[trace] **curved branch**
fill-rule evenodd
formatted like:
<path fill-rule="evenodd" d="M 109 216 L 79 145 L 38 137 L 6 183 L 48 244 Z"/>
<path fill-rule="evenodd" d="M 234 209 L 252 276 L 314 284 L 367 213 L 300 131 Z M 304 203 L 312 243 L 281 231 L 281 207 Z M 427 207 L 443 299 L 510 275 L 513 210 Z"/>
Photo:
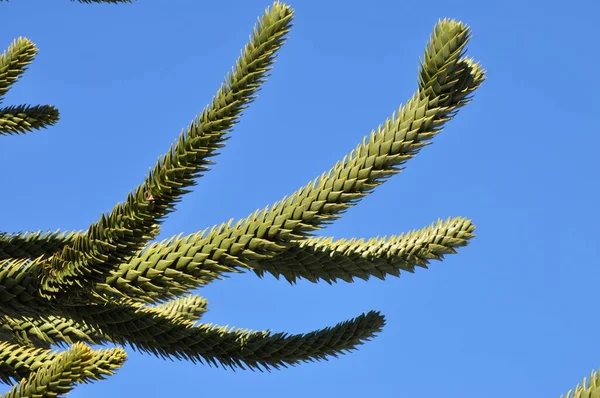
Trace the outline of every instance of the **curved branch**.
<path fill-rule="evenodd" d="M 163 301 L 222 278 L 225 274 L 251 270 L 261 277 L 267 272 L 277 277 L 282 275 L 292 284 L 299 278 L 315 282 L 323 280 L 329 283 L 341 280 L 350 282 L 355 278 L 368 279 L 371 275 L 382 279 L 389 275 L 398 276 L 401 270 L 412 272 L 415 266 L 425 267 L 431 259 L 442 260 L 444 255 L 456 253 L 457 248 L 467 245 L 475 228 L 469 219 L 458 217 L 436 223 L 417 231 L 387 238 L 355 239 L 346 240 L 321 237 L 291 242 L 287 249 L 271 257 L 252 259 L 241 262 L 223 249 L 218 260 L 212 260 L 206 252 L 206 243 L 201 234 L 192 234 L 185 237 L 174 237 L 168 240 L 150 245 L 136 257 L 125 263 L 104 283 L 94 286 L 97 291 L 147 302 Z"/>
<path fill-rule="evenodd" d="M 382 279 L 389 275 L 400 276 L 400 271 L 413 272 L 416 266 L 426 268 L 431 259 L 442 260 L 446 254 L 455 254 L 458 247 L 466 246 L 473 236 L 474 226 L 469 220 L 459 217 L 435 223 L 422 229 L 387 238 L 372 238 L 367 240 L 354 238 L 334 240 L 330 237 L 318 237 L 300 241 L 279 255 L 272 258 L 259 260 L 250 264 L 253 270 L 261 278 L 266 271 L 278 278 L 281 274 L 289 283 L 295 283 L 297 279 L 306 279 L 315 283 L 322 280 L 328 283 L 336 282 L 340 279 L 351 283 L 356 278 L 367 280 L 372 276 Z"/>
<path fill-rule="evenodd" d="M 0 102 L 4 99 L 3 97 L 8 91 L 11 85 L 16 82 L 25 71 L 27 67 L 33 60 L 38 51 L 34 43 L 27 38 L 19 37 L 0 55 Z"/>
<path fill-rule="evenodd" d="M 125 353 L 122 349 L 118 348 L 96 351 L 81 343 L 76 343 L 68 351 L 55 355 L 52 359 L 48 360 L 27 378 L 22 380 L 19 384 L 15 385 L 11 391 L 4 396 L 4 398 L 56 397 L 60 394 L 65 394 L 73 389 L 76 383 L 102 379 L 109 375 L 113 374 L 115 369 L 121 367 L 126 358 Z"/>
<path fill-rule="evenodd" d="M 180 358 L 201 362 L 205 361 L 210 364 L 253 369 L 265 369 L 283 367 L 301 362 L 324 359 L 355 349 L 359 345 L 368 340 L 381 330 L 385 323 L 384 317 L 377 312 L 373 311 L 337 325 L 305 334 L 274 333 L 267 331 L 260 332 L 201 324 L 191 328 L 187 321 L 158 312 L 154 309 L 133 303 L 129 305 L 115 305 L 109 304 L 94 308 L 72 307 L 73 316 L 95 324 L 107 333 L 111 340 L 120 344 L 129 344 L 139 350 L 149 352 L 162 357 Z"/>
<path fill-rule="evenodd" d="M 207 170 L 212 156 L 216 155 L 216 150 L 220 148 L 244 109 L 253 101 L 260 86 L 264 81 L 274 61 L 275 55 L 285 40 L 285 35 L 290 29 L 293 13 L 289 6 L 276 2 L 265 13 L 254 30 L 253 36 L 236 63 L 236 67 L 218 91 L 214 99 L 180 136 L 179 140 L 157 164 L 144 183 L 134 190 L 124 203 L 118 204 L 109 215 L 103 215 L 99 221 L 91 226 L 85 234 L 78 236 L 72 246 L 66 246 L 51 259 L 53 274 L 47 273 L 42 282 L 42 292 L 46 297 L 58 299 L 67 288 L 73 286 L 83 287 L 95 281 L 101 281 L 119 264 L 129 258 L 155 236 L 156 226 L 169 213 L 173 210 L 175 205 L 194 183 L 194 179 Z"/>
<path fill-rule="evenodd" d="M 140 254 L 142 259 L 132 259 L 136 264 L 122 265 L 108 278 L 95 286 L 99 289 L 118 295 L 123 288 L 136 297 L 157 297 L 164 293 L 167 284 L 174 288 L 168 295 L 183 293 L 191 286 L 196 286 L 215 279 L 225 272 L 236 272 L 258 263 L 272 261 L 299 241 L 309 238 L 312 231 L 320 229 L 334 220 L 392 175 L 398 173 L 405 162 L 416 155 L 466 103 L 470 100 L 470 96 L 484 81 L 484 71 L 479 65 L 464 57 L 464 50 L 469 38 L 468 26 L 453 20 L 445 20 L 438 23 L 426 50 L 425 63 L 421 66 L 419 89 L 406 105 L 390 118 L 329 171 L 298 190 L 292 195 L 231 225 L 231 221 L 214 228 L 209 232 L 192 235 L 186 240 L 175 240 L 171 247 L 150 261 L 146 261 L 157 245 Z M 138 287 L 132 284 L 132 280 L 140 280 Z M 180 283 L 171 283 L 175 279 Z"/>

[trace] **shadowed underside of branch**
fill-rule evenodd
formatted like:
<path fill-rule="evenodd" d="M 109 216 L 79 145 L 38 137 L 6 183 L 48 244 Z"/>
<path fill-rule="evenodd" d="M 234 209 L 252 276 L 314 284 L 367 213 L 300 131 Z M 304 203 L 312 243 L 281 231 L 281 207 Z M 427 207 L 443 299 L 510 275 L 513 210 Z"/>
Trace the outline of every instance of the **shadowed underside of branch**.
<path fill-rule="evenodd" d="M 468 244 L 476 227 L 464 217 L 448 218 L 421 229 L 389 237 L 338 239 L 313 234 L 332 222 L 393 175 L 434 138 L 468 101 L 485 78 L 483 69 L 464 54 L 471 33 L 465 24 L 452 20 L 442 20 L 434 28 L 419 69 L 417 90 L 412 97 L 331 169 L 288 196 L 235 222 L 231 221 L 199 232 L 154 243 L 163 220 L 209 167 L 219 148 L 223 147 L 244 109 L 256 98 L 292 25 L 293 9 L 277 1 L 263 14 L 234 66 L 212 100 L 182 133 L 166 154 L 161 157 L 141 185 L 84 232 L 0 232 L 0 341 L 0 382 L 19 381 L 6 396 L 57 396 L 68 392 L 75 384 L 108 376 L 126 359 L 121 349 L 93 350 L 84 344 L 119 344 L 162 357 L 183 359 L 234 368 L 271 369 L 340 355 L 371 339 L 385 324 L 384 317 L 374 310 L 333 326 L 307 333 L 293 334 L 228 328 L 199 322 L 207 308 L 207 300 L 189 292 L 231 273 L 252 271 L 260 277 L 267 273 L 294 283 L 299 279 L 328 283 L 395 276 L 423 267 Z M 16 105 L 0 109 L 0 135 L 21 133 L 49 126 L 58 119 L 58 110 L 49 106 Z M 32 42 L 20 37 L 0 56 L 0 100 L 31 62 L 37 51 Z M 72 345 L 67 352 L 49 351 L 52 346 Z M 117 3 L 121 1 L 81 1 L 85 3 Z"/>
<path fill-rule="evenodd" d="M 129 345 L 136 349 L 163 357 L 184 359 L 235 368 L 267 369 L 296 364 L 302 362 L 325 359 L 350 351 L 371 338 L 384 327 L 385 319 L 378 312 L 373 311 L 330 327 L 304 334 L 274 333 L 270 331 L 253 331 L 206 324 L 190 326 L 181 318 L 158 312 L 154 309 L 134 304 L 127 306 L 110 304 L 84 309 L 77 307 L 70 310 L 74 317 L 80 316 L 106 332 L 114 342 Z"/>
<path fill-rule="evenodd" d="M 0 333 L 5 341 L 17 344 L 50 349 L 51 345 L 60 346 L 77 342 L 83 342 L 91 344 L 98 344 L 113 342 L 109 334 L 99 326 L 94 326 L 85 318 L 79 321 L 71 317 L 65 317 L 64 313 L 39 315 L 22 315 L 11 317 L 7 315 L 0 316 Z M 207 302 L 205 298 L 195 295 L 189 295 L 152 307 L 142 307 L 150 310 L 154 313 L 169 318 L 176 318 L 177 322 L 189 327 L 193 327 L 206 311 Z M 119 306 L 119 311 L 127 311 L 131 308 L 126 304 Z"/>

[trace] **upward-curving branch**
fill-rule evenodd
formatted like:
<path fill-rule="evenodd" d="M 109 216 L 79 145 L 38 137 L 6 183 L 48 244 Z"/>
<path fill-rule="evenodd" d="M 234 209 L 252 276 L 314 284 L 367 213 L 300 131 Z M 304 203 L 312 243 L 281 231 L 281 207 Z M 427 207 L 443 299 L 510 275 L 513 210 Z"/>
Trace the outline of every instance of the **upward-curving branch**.
<path fill-rule="evenodd" d="M 291 8 L 280 3 L 274 3 L 271 9 L 267 10 L 255 28 L 250 41 L 238 59 L 232 73 L 228 75 L 212 101 L 181 135 L 165 156 L 160 159 L 145 181 L 130 194 L 125 202 L 117 205 L 110 214 L 104 215 L 83 234 L 76 236 L 72 244 L 65 246 L 49 260 L 51 265 L 42 282 L 43 295 L 59 300 L 63 291 L 72 287 L 89 287 L 92 283 L 101 281 L 121 263 L 132 256 L 157 234 L 157 226 L 174 207 L 184 193 L 189 192 L 188 188 L 196 184 L 194 180 L 206 171 L 212 162 L 209 158 L 215 156 L 243 111 L 254 98 L 272 65 L 277 51 L 282 45 L 291 26 L 293 12 Z"/>

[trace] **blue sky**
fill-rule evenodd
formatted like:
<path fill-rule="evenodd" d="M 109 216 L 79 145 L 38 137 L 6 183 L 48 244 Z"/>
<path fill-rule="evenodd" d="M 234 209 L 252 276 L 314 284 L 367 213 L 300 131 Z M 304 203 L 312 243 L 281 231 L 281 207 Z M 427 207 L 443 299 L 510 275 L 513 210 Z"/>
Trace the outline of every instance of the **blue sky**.
<path fill-rule="evenodd" d="M 428 395 L 504 397 L 508 396 L 559 397 L 600 364 L 597 328 L 598 234 L 598 129 L 595 123 L 599 101 L 597 22 L 600 4 L 595 1 L 387 1 L 353 2 L 304 0 L 290 3 L 296 10 L 295 25 L 270 78 L 233 133 L 214 166 L 165 223 L 161 237 L 200 230 L 233 217 L 238 219 L 284 196 L 331 167 L 414 93 L 418 60 L 436 20 L 447 16 L 471 25 L 474 34 L 467 53 L 485 66 L 489 77 L 474 98 L 430 145 L 406 165 L 406 170 L 385 183 L 322 234 L 345 237 L 399 234 L 449 216 L 469 216 L 479 228 L 471 245 L 443 262 L 400 278 L 332 285 L 301 282 L 294 287 L 268 276 L 263 279 L 243 273 L 200 290 L 210 303 L 204 321 L 249 328 L 304 332 L 330 325 L 374 308 L 387 316 L 385 331 L 355 352 L 337 359 L 268 373 L 223 370 L 179 361 L 171 362 L 132 352 L 126 365 L 109 380 L 76 388 L 71 397 L 187 396 L 308 397 L 404 397 Z M 25 76 L 9 93 L 4 104 L 51 103 L 61 109 L 61 121 L 52 128 L 23 136 L 1 137 L 0 158 L 4 164 L 1 227 L 3 231 L 83 229 L 124 198 L 213 95 L 269 1 L 235 0 L 229 2 L 140 0 L 128 5 L 84 5 L 65 0 L 39 1 L 13 0 L 0 6 L 4 17 L 0 31 L 4 49 L 19 35 L 33 40 L 41 51 Z"/>

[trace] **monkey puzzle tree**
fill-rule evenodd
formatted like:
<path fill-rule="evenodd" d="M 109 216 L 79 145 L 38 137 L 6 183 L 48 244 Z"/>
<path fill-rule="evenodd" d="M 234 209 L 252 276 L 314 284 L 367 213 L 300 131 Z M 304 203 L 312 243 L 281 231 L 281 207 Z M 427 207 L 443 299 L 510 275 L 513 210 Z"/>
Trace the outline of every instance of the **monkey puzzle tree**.
<path fill-rule="evenodd" d="M 84 232 L 0 232 L 0 381 L 16 384 L 6 397 L 52 397 L 69 392 L 77 383 L 104 378 L 122 365 L 126 357 L 122 348 L 94 349 L 88 345 L 108 343 L 126 344 L 155 355 L 239 368 L 277 368 L 306 361 L 324 359 L 352 350 L 381 330 L 385 319 L 375 310 L 325 329 L 294 335 L 264 331 L 235 330 L 199 323 L 208 302 L 191 292 L 226 274 L 251 270 L 259 276 L 269 273 L 292 282 L 300 278 L 313 282 L 379 278 L 413 271 L 433 259 L 440 260 L 472 239 L 474 227 L 470 221 L 461 217 L 439 221 L 423 229 L 388 238 L 338 239 L 313 235 L 401 169 L 457 114 L 484 80 L 484 70 L 464 53 L 471 32 L 465 23 L 444 19 L 435 26 L 419 68 L 417 92 L 397 111 L 332 168 L 291 195 L 234 223 L 230 222 L 199 232 L 154 243 L 162 222 L 210 165 L 243 111 L 253 101 L 291 27 L 294 10 L 276 1 L 259 20 L 247 45 L 208 106 L 190 124 L 137 188 Z M 0 135 L 20 134 L 55 124 L 60 114 L 53 106 L 16 105 L 0 108 Z M 0 101 L 34 58 L 37 49 L 31 41 L 19 37 L 0 57 Z M 599 381 L 594 373 L 589 387 L 579 385 L 574 396 L 588 396 Z M 70 346 L 65 352 L 51 351 L 51 345 Z M 80 1 L 86 3 L 119 3 L 128 1 Z"/>

